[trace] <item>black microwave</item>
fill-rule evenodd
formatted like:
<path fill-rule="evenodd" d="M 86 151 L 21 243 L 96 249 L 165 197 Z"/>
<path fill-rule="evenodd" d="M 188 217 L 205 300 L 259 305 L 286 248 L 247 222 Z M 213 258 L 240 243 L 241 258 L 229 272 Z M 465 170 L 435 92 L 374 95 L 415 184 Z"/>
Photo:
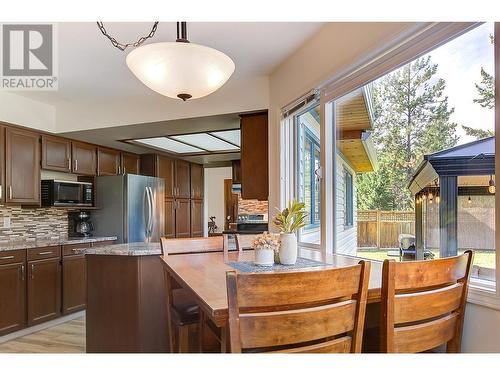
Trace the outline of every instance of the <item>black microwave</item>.
<path fill-rule="evenodd" d="M 93 187 L 92 183 L 85 182 L 54 180 L 41 180 L 41 200 L 43 206 L 92 206 Z"/>

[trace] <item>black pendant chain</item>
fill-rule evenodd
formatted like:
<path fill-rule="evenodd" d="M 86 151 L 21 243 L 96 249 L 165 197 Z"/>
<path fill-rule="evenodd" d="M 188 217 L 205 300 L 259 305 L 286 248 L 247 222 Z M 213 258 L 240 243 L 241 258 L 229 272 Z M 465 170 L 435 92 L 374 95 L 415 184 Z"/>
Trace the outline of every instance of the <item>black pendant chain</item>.
<path fill-rule="evenodd" d="M 113 37 L 108 34 L 104 26 L 103 22 L 97 22 L 98 27 L 104 36 L 105 36 L 110 40 L 113 45 L 114 46 L 122 51 L 129 47 L 138 47 L 148 39 L 153 37 L 157 29 L 158 23 L 160 22 L 154 22 L 154 24 L 149 34 L 146 36 L 141 37 L 139 40 L 134 43 L 130 43 L 124 44 L 119 42 Z"/>

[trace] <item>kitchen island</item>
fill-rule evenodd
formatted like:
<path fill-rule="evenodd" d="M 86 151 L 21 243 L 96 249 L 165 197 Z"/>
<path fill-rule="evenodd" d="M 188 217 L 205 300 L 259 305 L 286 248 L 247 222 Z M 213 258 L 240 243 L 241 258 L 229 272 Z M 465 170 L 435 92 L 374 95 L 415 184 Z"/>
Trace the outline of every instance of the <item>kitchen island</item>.
<path fill-rule="evenodd" d="M 86 350 L 90 353 L 113 353 L 140 352 L 144 353 L 169 352 L 167 316 L 166 308 L 167 304 L 163 270 L 160 258 L 161 250 L 159 243 L 130 243 L 82 249 L 78 250 L 87 257 L 87 292 L 86 327 Z"/>

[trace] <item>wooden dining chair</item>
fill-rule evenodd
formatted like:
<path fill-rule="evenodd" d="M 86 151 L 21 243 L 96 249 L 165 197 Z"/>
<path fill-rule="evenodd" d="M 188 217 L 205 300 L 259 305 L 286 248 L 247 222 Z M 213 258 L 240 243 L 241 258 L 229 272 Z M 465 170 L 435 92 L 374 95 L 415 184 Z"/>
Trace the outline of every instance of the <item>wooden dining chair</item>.
<path fill-rule="evenodd" d="M 231 353 L 252 352 L 325 353 L 352 352 L 359 353 L 361 349 L 370 270 L 370 262 L 362 261 L 357 265 L 348 267 L 298 272 L 256 273 L 245 274 L 228 271 L 226 277 L 229 312 L 229 330 Z"/>
<path fill-rule="evenodd" d="M 466 251 L 463 255 L 435 260 L 400 262 L 392 260 L 385 260 L 383 264 L 382 279 L 381 318 L 381 351 L 388 353 L 416 353 L 430 350 L 446 343 L 447 352 L 454 353 L 460 352 L 461 340 L 468 285 L 473 257 L 473 251 Z"/>
<path fill-rule="evenodd" d="M 253 249 L 253 241 L 257 235 L 255 234 L 234 234 L 235 239 L 236 249 L 239 255 L 245 250 Z M 224 254 L 226 258 L 230 250 L 229 247 L 229 234 L 223 234 L 224 242 Z"/>
<path fill-rule="evenodd" d="M 191 292 L 183 288 L 171 277 L 169 273 L 165 269 L 165 278 L 167 293 L 170 347 L 172 352 L 177 352 L 181 353 L 189 351 L 189 326 L 198 325 L 200 337 L 202 335 L 203 329 L 203 318 L 200 310 L 195 298 Z M 170 239 L 163 237 L 161 239 L 161 246 L 164 256 L 174 256 L 177 254 L 215 252 L 223 252 L 223 238 L 219 235 L 218 237 Z M 198 340 L 201 352 L 202 337 Z"/>

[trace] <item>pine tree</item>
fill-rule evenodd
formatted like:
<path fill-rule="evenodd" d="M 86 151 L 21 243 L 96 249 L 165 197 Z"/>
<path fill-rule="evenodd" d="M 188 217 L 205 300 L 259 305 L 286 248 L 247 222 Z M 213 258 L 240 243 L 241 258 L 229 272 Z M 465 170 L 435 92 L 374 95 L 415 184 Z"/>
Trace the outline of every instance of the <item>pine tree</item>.
<path fill-rule="evenodd" d="M 476 83 L 475 86 L 479 94 L 479 98 L 473 100 L 474 103 L 480 104 L 483 108 L 494 109 L 495 104 L 494 83 L 494 77 L 485 71 L 483 67 L 481 67 L 481 83 L 479 84 Z"/>
<path fill-rule="evenodd" d="M 413 198 L 406 186 L 424 155 L 442 150 L 456 145 L 458 138 L 455 133 L 457 125 L 449 120 L 454 110 L 448 106 L 448 98 L 444 95 L 445 81 L 437 76 L 437 64 L 433 64 L 430 56 L 420 58 L 385 76 L 374 84 L 374 131 L 373 135 L 380 167 L 377 171 L 359 176 L 357 182 L 358 209 L 402 210 L 413 209 Z"/>

